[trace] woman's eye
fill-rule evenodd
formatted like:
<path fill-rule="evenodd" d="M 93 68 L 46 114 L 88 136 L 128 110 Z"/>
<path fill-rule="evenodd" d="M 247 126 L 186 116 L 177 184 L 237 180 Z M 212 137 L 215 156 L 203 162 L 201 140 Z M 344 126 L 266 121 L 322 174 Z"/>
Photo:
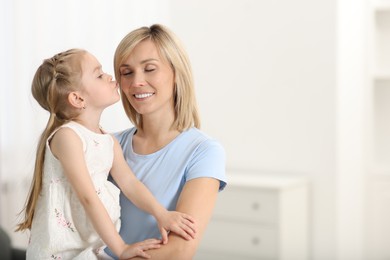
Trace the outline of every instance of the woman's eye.
<path fill-rule="evenodd" d="M 119 73 L 123 76 L 127 76 L 132 74 L 132 72 L 130 71 L 123 71 Z"/>
<path fill-rule="evenodd" d="M 145 72 L 151 72 L 156 70 L 156 66 L 153 64 L 146 64 L 145 69 L 144 68 Z"/>
<path fill-rule="evenodd" d="M 103 75 L 105 74 L 101 74 L 97 77 L 99 78 L 103 78 Z"/>

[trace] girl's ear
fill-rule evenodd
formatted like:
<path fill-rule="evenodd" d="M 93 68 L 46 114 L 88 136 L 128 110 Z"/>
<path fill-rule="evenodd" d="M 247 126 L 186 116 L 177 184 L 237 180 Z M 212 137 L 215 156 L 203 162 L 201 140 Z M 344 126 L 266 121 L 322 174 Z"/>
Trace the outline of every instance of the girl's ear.
<path fill-rule="evenodd" d="M 80 95 L 78 92 L 71 92 L 70 94 L 69 92 L 68 99 L 69 103 L 76 108 L 83 109 L 81 108 L 85 108 L 84 100 Z"/>

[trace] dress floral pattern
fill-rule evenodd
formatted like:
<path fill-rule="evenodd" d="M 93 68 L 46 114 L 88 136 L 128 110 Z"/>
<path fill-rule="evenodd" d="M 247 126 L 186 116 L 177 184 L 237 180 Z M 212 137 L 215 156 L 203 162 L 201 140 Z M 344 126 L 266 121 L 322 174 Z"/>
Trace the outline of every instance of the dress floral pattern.
<path fill-rule="evenodd" d="M 90 222 L 78 198 L 64 174 L 63 169 L 59 161 L 53 155 L 48 144 L 52 136 L 47 140 L 46 148 L 44 169 L 41 195 L 38 200 L 34 215 L 31 231 L 30 242 L 27 249 L 27 259 L 97 259 L 97 253 L 104 244 Z M 87 165 L 90 174 L 97 194 L 106 208 L 118 231 L 120 226 L 120 221 L 119 190 L 107 178 L 113 162 L 113 140 L 110 134 L 97 134 L 91 131 L 79 124 L 74 122 L 70 122 L 63 126 L 73 129 L 79 136 L 83 143 L 83 147 Z"/>

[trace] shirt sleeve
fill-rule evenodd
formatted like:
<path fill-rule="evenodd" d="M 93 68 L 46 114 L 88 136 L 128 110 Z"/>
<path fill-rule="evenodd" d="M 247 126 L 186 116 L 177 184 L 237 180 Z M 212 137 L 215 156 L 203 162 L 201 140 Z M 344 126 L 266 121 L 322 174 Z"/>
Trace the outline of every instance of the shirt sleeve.
<path fill-rule="evenodd" d="M 222 191 L 225 187 L 227 183 L 226 178 L 225 168 L 226 158 L 225 151 L 221 144 L 214 140 L 209 139 L 202 142 L 194 152 L 193 156 L 188 166 L 185 176 L 186 181 L 202 177 L 208 177 L 217 179 L 220 181 L 220 185 L 219 190 Z"/>

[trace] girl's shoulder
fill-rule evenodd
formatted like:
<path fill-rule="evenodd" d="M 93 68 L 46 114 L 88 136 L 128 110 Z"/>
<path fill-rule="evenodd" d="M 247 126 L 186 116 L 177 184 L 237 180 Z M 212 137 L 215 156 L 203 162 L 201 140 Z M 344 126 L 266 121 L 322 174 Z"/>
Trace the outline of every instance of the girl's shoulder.
<path fill-rule="evenodd" d="M 54 138 L 58 141 L 61 141 L 61 139 L 66 139 L 63 141 L 67 141 L 74 140 L 74 139 L 70 137 L 76 137 L 81 140 L 83 146 L 85 146 L 85 141 L 83 137 L 82 132 L 81 126 L 74 122 L 68 122 L 64 124 L 55 129 L 50 135 L 46 142 L 46 146 L 48 147 L 51 142 Z"/>

